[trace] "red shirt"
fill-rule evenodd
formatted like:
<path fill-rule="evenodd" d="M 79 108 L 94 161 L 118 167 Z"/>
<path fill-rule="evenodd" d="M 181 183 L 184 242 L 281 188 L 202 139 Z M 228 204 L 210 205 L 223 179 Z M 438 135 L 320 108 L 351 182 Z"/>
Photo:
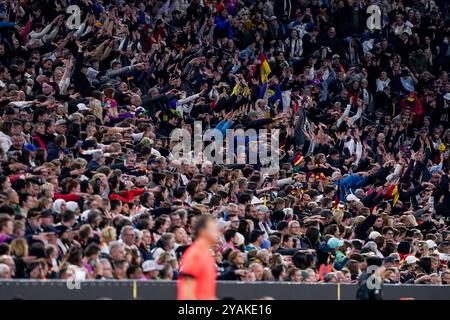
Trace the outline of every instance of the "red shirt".
<path fill-rule="evenodd" d="M 184 275 L 195 279 L 194 300 L 211 300 L 216 299 L 216 269 L 214 257 L 212 255 L 209 247 L 202 243 L 195 241 L 186 251 L 183 255 L 180 262 L 180 274 L 178 282 L 178 300 L 187 300 L 180 289 L 184 285 L 185 281 Z"/>

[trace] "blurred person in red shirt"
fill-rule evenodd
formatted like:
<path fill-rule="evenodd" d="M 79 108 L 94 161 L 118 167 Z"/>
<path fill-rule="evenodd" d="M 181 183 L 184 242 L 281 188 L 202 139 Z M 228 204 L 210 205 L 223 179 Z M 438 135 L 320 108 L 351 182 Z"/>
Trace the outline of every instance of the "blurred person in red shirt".
<path fill-rule="evenodd" d="M 216 299 L 216 282 L 217 272 L 214 258 L 211 251 L 212 246 L 216 245 L 219 239 L 219 232 L 217 223 L 212 216 L 206 215 L 202 215 L 197 221 L 194 228 L 194 236 L 195 240 L 182 256 L 180 264 L 180 272 L 178 276 L 178 300 L 211 300 Z"/>

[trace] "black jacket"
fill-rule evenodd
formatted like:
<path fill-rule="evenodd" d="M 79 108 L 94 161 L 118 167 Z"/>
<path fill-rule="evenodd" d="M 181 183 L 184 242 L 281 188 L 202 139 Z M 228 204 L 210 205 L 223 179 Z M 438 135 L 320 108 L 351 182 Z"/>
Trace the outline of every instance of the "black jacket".
<path fill-rule="evenodd" d="M 80 93 L 80 95 L 84 97 L 88 97 L 92 96 L 92 92 L 94 88 L 92 87 L 90 82 L 85 74 L 81 72 L 82 66 L 83 68 L 83 57 L 82 53 L 78 53 L 78 54 L 73 74 L 72 79 L 72 81 L 74 85 L 75 91 Z"/>
<path fill-rule="evenodd" d="M 382 290 L 380 289 L 369 289 L 366 283 L 372 279 L 368 279 L 370 275 L 366 272 L 363 272 L 360 277 L 358 281 L 358 287 L 356 299 L 359 300 L 381 300 L 383 299 L 382 294 Z"/>

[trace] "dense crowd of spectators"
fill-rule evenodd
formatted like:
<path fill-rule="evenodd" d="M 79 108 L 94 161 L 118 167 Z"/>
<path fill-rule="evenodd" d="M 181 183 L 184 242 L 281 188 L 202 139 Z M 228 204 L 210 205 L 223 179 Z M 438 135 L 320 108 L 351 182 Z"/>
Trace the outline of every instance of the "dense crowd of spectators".
<path fill-rule="evenodd" d="M 370 265 L 380 266 L 377 274 L 388 283 L 450 284 L 450 194 L 449 189 L 450 35 L 449 2 L 445 0 L 134 0 L 10 0 L 0 3 L 0 278 L 61 279 L 177 279 L 180 257 L 192 241 L 192 229 L 199 214 L 211 214 L 217 219 L 222 238 L 213 251 L 221 280 L 357 283 Z M 204 129 L 279 129 L 279 170 L 266 170 L 265 164 L 222 164 L 194 161 L 196 156 L 179 159 L 172 152 L 171 132 L 178 127 L 193 132 L 193 121 L 201 121 Z M 374 3 L 381 8 L 381 25 L 368 31 L 366 7 Z M 74 19 L 65 9 L 76 4 L 81 10 L 80 24 L 72 29 Z M 271 70 L 266 79 L 261 79 L 261 59 L 266 59 Z"/>

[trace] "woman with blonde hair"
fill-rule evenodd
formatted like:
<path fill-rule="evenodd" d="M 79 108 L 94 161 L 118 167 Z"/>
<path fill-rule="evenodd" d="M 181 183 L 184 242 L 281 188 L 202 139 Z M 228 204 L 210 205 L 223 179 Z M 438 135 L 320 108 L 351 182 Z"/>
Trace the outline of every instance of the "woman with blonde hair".
<path fill-rule="evenodd" d="M 335 221 L 338 225 L 341 225 L 343 219 L 344 213 L 342 210 L 336 209 L 332 211 L 333 213 L 333 217 Z"/>
<path fill-rule="evenodd" d="M 52 199 L 54 197 L 55 189 L 54 185 L 50 183 L 46 182 L 41 187 L 41 194 L 46 197 L 48 197 Z"/>
<path fill-rule="evenodd" d="M 234 169 L 231 173 L 231 181 L 236 181 L 237 179 L 242 177 L 242 174 L 241 170 L 237 169 Z"/>
<path fill-rule="evenodd" d="M 412 215 L 403 215 L 402 217 L 401 215 L 400 222 L 403 223 L 404 223 L 407 228 L 413 228 L 418 226 L 418 224 L 414 216 Z"/>
<path fill-rule="evenodd" d="M 275 253 L 270 257 L 269 262 L 269 268 L 272 269 L 277 266 L 283 264 L 283 257 L 282 255 L 278 253 Z"/>
<path fill-rule="evenodd" d="M 111 226 L 106 226 L 108 227 L 103 228 L 101 232 L 100 243 L 101 253 L 109 254 L 109 246 L 110 242 L 115 241 L 117 238 L 117 233 L 115 228 Z"/>
<path fill-rule="evenodd" d="M 101 123 L 99 124 L 104 124 L 104 120 L 103 113 L 102 105 L 101 101 L 97 99 L 94 99 L 90 101 L 89 106 L 91 110 L 91 113 L 95 116 L 97 120 L 95 120 Z"/>
<path fill-rule="evenodd" d="M 228 259 L 227 259 L 231 266 L 235 266 L 237 268 L 235 269 L 240 269 L 244 268 L 245 264 L 245 260 L 244 253 L 243 253 L 239 251 L 233 251 L 228 255 Z"/>
<path fill-rule="evenodd" d="M 415 247 L 416 251 L 415 255 L 418 259 L 419 258 L 431 255 L 430 254 L 430 251 L 428 245 L 426 241 L 418 241 Z"/>
<path fill-rule="evenodd" d="M 389 269 L 385 271 L 383 275 L 383 282 L 386 283 L 396 283 L 395 278 L 395 272 L 392 270 Z"/>
<path fill-rule="evenodd" d="M 263 273 L 262 278 L 261 280 L 264 281 L 272 281 L 274 280 L 273 277 L 271 270 L 268 268 L 264 268 L 264 269 Z"/>
<path fill-rule="evenodd" d="M 51 198 L 47 197 L 41 197 L 39 201 L 38 207 L 43 210 L 52 210 L 53 202 L 53 200 Z"/>
<path fill-rule="evenodd" d="M 15 272 L 16 277 L 21 278 L 25 277 L 25 272 L 29 256 L 29 249 L 27 241 L 23 238 L 16 238 L 11 242 L 10 247 L 10 254 L 14 260 L 16 269 Z"/>
<path fill-rule="evenodd" d="M 164 252 L 160 254 L 157 260 L 157 263 L 160 265 L 162 265 L 168 262 L 173 258 L 169 252 Z"/>
<path fill-rule="evenodd" d="M 27 241 L 23 238 L 17 238 L 13 240 L 10 245 L 10 250 L 11 255 L 16 257 L 21 258 L 28 256 L 28 245 Z"/>
<path fill-rule="evenodd" d="M 239 251 L 233 251 L 228 254 L 228 255 L 226 259 L 228 262 L 228 266 L 220 276 L 219 279 L 222 280 L 239 280 L 242 278 L 239 278 L 245 274 L 245 270 L 243 270 L 245 267 L 245 255 L 243 252 Z M 230 251 L 232 250 L 230 249 L 226 249 Z"/>

